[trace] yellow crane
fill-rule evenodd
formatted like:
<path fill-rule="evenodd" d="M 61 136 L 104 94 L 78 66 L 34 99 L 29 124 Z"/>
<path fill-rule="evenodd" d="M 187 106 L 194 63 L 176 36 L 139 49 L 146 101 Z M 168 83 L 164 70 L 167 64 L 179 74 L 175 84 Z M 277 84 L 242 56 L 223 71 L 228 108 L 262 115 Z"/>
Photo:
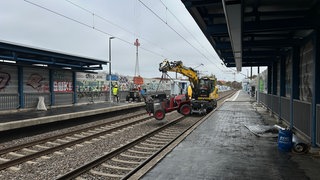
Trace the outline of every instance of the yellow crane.
<path fill-rule="evenodd" d="M 216 78 L 214 77 L 209 77 L 205 76 L 200 78 L 197 71 L 190 67 L 187 67 L 183 65 L 182 61 L 173 61 L 171 62 L 167 60 L 162 61 L 159 66 L 159 71 L 164 72 L 162 73 L 173 72 L 179 73 L 187 77 L 188 77 L 192 87 L 192 97 L 193 101 L 192 105 L 199 104 L 202 106 L 206 107 L 207 112 L 212 110 L 217 106 L 216 101 L 218 97 L 218 89 L 216 86 Z M 204 108 L 197 108 L 192 110 L 194 112 L 198 111 L 202 112 Z"/>
<path fill-rule="evenodd" d="M 164 113 L 176 110 L 182 114 L 187 115 L 195 113 L 198 114 L 205 114 L 211 112 L 217 106 L 218 90 L 216 86 L 216 77 L 199 77 L 197 71 L 190 67 L 187 67 L 183 65 L 182 61 L 171 61 L 165 60 L 159 64 L 159 71 L 163 73 L 167 74 L 167 72 L 174 72 L 179 73 L 189 78 L 190 83 L 192 88 L 192 97 L 188 99 L 188 96 L 184 95 L 179 95 L 175 97 L 165 98 L 165 95 L 161 94 L 156 94 L 148 99 L 146 108 L 148 112 L 154 114 L 155 118 L 159 120 L 164 119 Z"/>

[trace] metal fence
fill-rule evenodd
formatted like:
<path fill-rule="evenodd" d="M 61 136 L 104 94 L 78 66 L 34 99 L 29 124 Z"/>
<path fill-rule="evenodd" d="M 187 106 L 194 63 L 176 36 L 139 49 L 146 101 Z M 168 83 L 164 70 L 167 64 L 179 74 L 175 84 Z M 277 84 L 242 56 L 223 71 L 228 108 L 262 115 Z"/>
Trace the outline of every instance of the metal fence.
<path fill-rule="evenodd" d="M 15 109 L 19 108 L 19 94 L 15 93 L 15 94 L 4 93 L 6 94 L 0 94 L 0 110 L 6 110 Z"/>
<path fill-rule="evenodd" d="M 311 103 L 298 100 L 294 100 L 293 105 L 293 119 L 294 123 L 293 124 L 296 129 L 300 131 L 309 138 L 311 137 Z"/>
<path fill-rule="evenodd" d="M 293 105 L 293 127 L 308 138 L 310 139 L 311 135 L 311 103 L 303 101 L 298 100 L 294 100 Z M 260 94 L 260 102 L 266 106 L 271 111 L 276 114 L 287 123 L 290 123 L 290 99 L 285 97 L 281 97 L 281 102 L 280 104 L 279 97 L 279 96 L 261 93 Z M 318 109 L 317 114 L 320 113 L 319 111 Z M 316 118 L 320 119 L 320 116 Z M 320 134 L 319 132 L 319 136 L 320 138 Z"/>
<path fill-rule="evenodd" d="M 50 94 L 51 93 L 25 93 L 24 96 L 24 101 L 25 105 L 24 103 L 25 108 L 36 108 L 39 100 L 39 97 L 44 97 L 44 102 L 46 106 L 47 106 L 51 105 Z"/>
<path fill-rule="evenodd" d="M 320 145 L 320 104 L 317 104 L 316 109 L 316 123 L 317 135 L 316 133 L 317 142 L 316 142 L 319 147 Z"/>
<path fill-rule="evenodd" d="M 281 113 L 280 115 L 281 119 L 282 119 L 287 123 L 289 124 L 290 122 L 290 99 L 286 97 L 281 97 L 281 105 L 280 103 L 281 109 Z"/>
<path fill-rule="evenodd" d="M 274 113 L 279 116 L 281 115 L 279 115 L 279 111 L 280 103 L 279 105 L 280 101 L 278 100 L 280 100 L 279 96 L 273 95 L 271 95 L 271 99 L 272 97 L 271 101 L 272 107 L 271 108 Z"/>
<path fill-rule="evenodd" d="M 73 101 L 73 97 L 74 93 L 72 92 L 66 93 L 62 93 L 63 92 L 59 93 L 54 93 L 54 102 L 55 100 L 54 104 L 55 106 L 62 105 L 66 105 L 75 103 Z"/>
<path fill-rule="evenodd" d="M 27 108 L 36 108 L 39 101 L 39 97 L 44 97 L 44 101 L 46 106 L 51 106 L 53 103 L 55 106 L 64 105 L 71 105 L 75 103 L 73 98 L 74 94 L 73 92 L 65 93 L 60 93 L 54 92 L 53 97 L 54 102 L 51 103 L 51 93 L 26 93 L 23 95 L 24 101 L 23 107 L 19 102 L 19 94 L 14 94 L 6 93 L 0 94 L 0 110 L 13 110 L 18 109 L 22 107 Z M 92 92 L 77 92 L 76 103 L 87 103 L 104 102 L 109 101 L 109 91 L 96 91 Z M 121 102 L 126 101 L 126 98 L 130 91 L 119 91 L 118 97 Z M 169 95 L 170 94 L 170 90 L 164 92 Z M 150 93 L 156 93 L 154 92 L 147 92 Z M 110 98 L 113 100 L 113 97 Z"/>

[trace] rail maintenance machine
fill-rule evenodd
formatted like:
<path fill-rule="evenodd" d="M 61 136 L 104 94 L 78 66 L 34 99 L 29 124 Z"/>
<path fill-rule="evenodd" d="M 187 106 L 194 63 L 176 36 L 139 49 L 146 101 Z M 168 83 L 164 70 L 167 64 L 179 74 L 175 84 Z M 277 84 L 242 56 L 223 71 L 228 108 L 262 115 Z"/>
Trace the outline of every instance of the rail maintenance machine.
<path fill-rule="evenodd" d="M 187 94 L 183 94 L 172 96 L 168 96 L 164 93 L 158 93 L 148 96 L 146 100 L 146 109 L 149 114 L 154 116 L 156 120 L 161 120 L 165 118 L 165 113 L 170 112 L 176 110 L 183 115 L 198 114 L 204 115 L 210 112 L 217 107 L 218 89 L 216 86 L 216 77 L 203 77 L 199 78 L 197 71 L 189 67 L 185 67 L 181 61 L 177 61 L 169 62 L 168 60 L 164 60 L 159 66 L 159 71 L 166 75 L 168 71 L 169 72 L 176 72 L 188 77 L 192 90 L 192 95 L 190 98 Z"/>

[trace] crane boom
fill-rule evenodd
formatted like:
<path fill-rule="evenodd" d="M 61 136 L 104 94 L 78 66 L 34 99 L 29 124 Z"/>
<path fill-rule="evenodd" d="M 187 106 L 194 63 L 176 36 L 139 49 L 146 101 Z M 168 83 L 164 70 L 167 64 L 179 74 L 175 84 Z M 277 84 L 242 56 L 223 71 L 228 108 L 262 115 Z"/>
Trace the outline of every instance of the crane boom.
<path fill-rule="evenodd" d="M 164 72 L 162 73 L 172 72 L 176 72 L 181 74 L 189 78 L 189 81 L 195 86 L 197 86 L 199 82 L 199 79 L 197 71 L 189 67 L 184 66 L 182 62 L 183 61 L 177 61 L 169 62 L 168 60 L 164 60 L 159 66 L 159 71 Z"/>

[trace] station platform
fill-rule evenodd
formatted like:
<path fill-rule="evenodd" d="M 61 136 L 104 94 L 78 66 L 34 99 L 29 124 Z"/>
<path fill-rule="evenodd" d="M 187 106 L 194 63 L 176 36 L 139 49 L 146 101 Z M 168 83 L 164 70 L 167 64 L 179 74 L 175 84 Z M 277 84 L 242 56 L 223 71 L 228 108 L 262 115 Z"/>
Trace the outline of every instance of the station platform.
<path fill-rule="evenodd" d="M 1 113 L 0 124 L 0 132 L 20 128 L 37 125 L 60 121 L 94 115 L 98 114 L 112 112 L 137 107 L 141 107 L 146 104 L 144 102 L 138 103 L 118 103 L 102 102 L 100 103 L 93 103 L 80 105 L 76 105 L 64 107 L 57 107 L 51 108 L 45 111 L 33 110 L 10 113 Z"/>
<path fill-rule="evenodd" d="M 285 152 L 278 149 L 277 137 L 259 137 L 253 134 L 247 127 L 250 125 L 259 125 L 263 126 L 275 124 L 277 120 L 269 114 L 261 105 L 256 105 L 251 97 L 244 91 L 239 91 L 239 93 L 227 101 L 213 113 L 208 116 L 206 120 L 193 131 L 177 146 L 167 155 L 154 167 L 141 178 L 144 180 L 161 180 L 165 179 L 184 180 L 193 180 L 197 179 L 201 180 L 226 179 L 270 179 L 274 180 L 279 179 L 297 179 L 301 180 L 306 179 L 320 179 L 320 160 L 319 155 L 309 154 L 298 154 L 291 152 Z"/>

